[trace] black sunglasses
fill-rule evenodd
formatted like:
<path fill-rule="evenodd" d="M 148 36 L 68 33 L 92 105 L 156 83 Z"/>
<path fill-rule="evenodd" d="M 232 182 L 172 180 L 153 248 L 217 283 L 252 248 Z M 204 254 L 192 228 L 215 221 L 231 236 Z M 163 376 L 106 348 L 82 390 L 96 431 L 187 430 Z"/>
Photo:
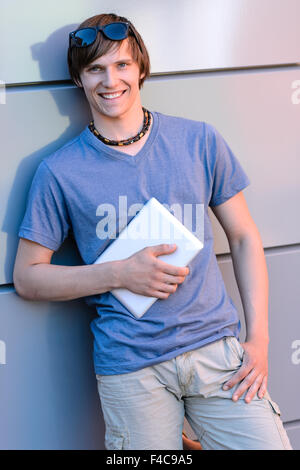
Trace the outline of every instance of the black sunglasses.
<path fill-rule="evenodd" d="M 111 40 L 118 41 L 122 40 L 127 38 L 130 31 L 134 37 L 137 43 L 142 54 L 142 49 L 137 37 L 129 23 L 125 22 L 113 22 L 104 26 L 89 27 L 80 29 L 69 33 L 69 47 L 75 46 L 80 48 L 89 46 L 95 42 L 98 32 L 101 31 L 105 37 Z"/>

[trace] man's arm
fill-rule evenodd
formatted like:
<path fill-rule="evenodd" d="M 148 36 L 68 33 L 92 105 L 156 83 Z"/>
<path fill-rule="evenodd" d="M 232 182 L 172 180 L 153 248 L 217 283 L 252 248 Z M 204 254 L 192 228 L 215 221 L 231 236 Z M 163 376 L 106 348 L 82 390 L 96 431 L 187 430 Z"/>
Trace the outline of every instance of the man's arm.
<path fill-rule="evenodd" d="M 91 295 L 99 294 L 110 290 L 118 286 L 118 275 L 117 270 L 118 262 L 109 262 L 95 265 L 69 266 L 50 265 L 52 257 L 54 251 L 47 248 L 35 242 L 26 239 L 20 238 L 14 267 L 13 278 L 15 288 L 18 294 L 26 300 L 36 300 L 65 301 Z"/>
<path fill-rule="evenodd" d="M 178 284 L 182 283 L 190 270 L 186 267 L 177 267 L 166 263 L 156 257 L 170 253 L 176 249 L 168 244 L 162 244 L 145 248 L 126 259 L 98 264 L 75 266 L 50 265 L 53 251 L 35 242 L 26 239 L 20 238 L 13 274 L 15 289 L 20 296 L 26 300 L 65 301 L 87 296 L 100 294 L 116 288 L 126 288 L 141 295 L 153 296 L 162 299 L 168 298 L 170 294 L 175 292 Z"/>
<path fill-rule="evenodd" d="M 211 208 L 225 231 L 230 247 L 234 271 L 244 310 L 246 325 L 246 340 L 243 344 L 245 354 L 242 366 L 224 386 L 231 388 L 236 384 L 241 382 L 232 399 L 237 399 L 247 390 L 245 401 L 251 401 L 257 391 L 259 398 L 263 396 L 267 387 L 268 361 L 268 344 L 269 340 L 268 331 L 268 275 L 264 252 L 259 232 L 249 212 L 243 193 L 240 192 L 224 203 Z"/>

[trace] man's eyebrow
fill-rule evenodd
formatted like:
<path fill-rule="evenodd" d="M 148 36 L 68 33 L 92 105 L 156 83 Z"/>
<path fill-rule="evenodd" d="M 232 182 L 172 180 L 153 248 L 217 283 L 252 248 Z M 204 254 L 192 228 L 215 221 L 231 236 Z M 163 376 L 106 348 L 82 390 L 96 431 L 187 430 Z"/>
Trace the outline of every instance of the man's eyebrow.
<path fill-rule="evenodd" d="M 98 67 L 102 68 L 103 66 L 102 64 L 96 63 L 92 63 L 87 65 L 83 68 L 84 71 L 88 71 L 90 69 L 94 67 Z"/>
<path fill-rule="evenodd" d="M 114 64 L 118 64 L 127 62 L 128 63 L 132 63 L 133 61 L 133 59 L 129 57 L 128 58 L 118 59 L 118 60 L 114 62 Z M 97 62 L 93 63 L 91 63 L 86 66 L 85 69 L 87 69 L 91 67 L 97 66 L 101 67 L 105 67 L 105 65 Z"/>
<path fill-rule="evenodd" d="M 133 62 L 133 59 L 129 57 L 128 58 L 120 59 L 115 62 L 116 64 L 120 63 L 129 62 Z"/>

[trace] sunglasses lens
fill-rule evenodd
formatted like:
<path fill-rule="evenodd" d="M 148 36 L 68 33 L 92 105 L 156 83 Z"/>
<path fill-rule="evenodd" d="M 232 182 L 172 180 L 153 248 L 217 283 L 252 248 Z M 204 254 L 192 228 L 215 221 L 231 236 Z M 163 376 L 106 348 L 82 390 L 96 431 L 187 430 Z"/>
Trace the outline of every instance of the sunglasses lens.
<path fill-rule="evenodd" d="M 84 47 L 89 45 L 93 43 L 95 40 L 97 33 L 98 32 L 94 29 L 90 28 L 85 28 L 87 29 L 82 29 L 76 32 L 74 36 L 74 38 L 76 41 L 76 45 L 80 47 Z"/>
<path fill-rule="evenodd" d="M 103 27 L 103 31 L 104 33 L 109 39 L 114 40 L 120 40 L 125 39 L 128 35 L 128 27 L 126 23 L 116 22 L 107 25 Z"/>

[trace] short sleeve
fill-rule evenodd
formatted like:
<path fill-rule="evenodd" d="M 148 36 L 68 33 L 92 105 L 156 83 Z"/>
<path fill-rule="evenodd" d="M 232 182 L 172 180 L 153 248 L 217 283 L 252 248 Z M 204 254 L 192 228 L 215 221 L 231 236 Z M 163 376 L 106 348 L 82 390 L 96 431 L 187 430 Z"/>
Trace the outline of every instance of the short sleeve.
<path fill-rule="evenodd" d="M 56 252 L 67 236 L 70 226 L 68 213 L 63 193 L 55 177 L 43 160 L 39 165 L 33 178 L 27 199 L 25 214 L 19 228 L 18 236 L 27 239 L 34 241 Z"/>
<path fill-rule="evenodd" d="M 211 125 L 207 124 L 208 128 L 207 144 L 208 164 L 210 166 L 211 184 L 211 196 L 209 206 L 216 206 L 226 201 L 245 188 L 251 183 L 249 179 L 238 160 L 233 153 L 226 141 L 216 129 Z"/>

